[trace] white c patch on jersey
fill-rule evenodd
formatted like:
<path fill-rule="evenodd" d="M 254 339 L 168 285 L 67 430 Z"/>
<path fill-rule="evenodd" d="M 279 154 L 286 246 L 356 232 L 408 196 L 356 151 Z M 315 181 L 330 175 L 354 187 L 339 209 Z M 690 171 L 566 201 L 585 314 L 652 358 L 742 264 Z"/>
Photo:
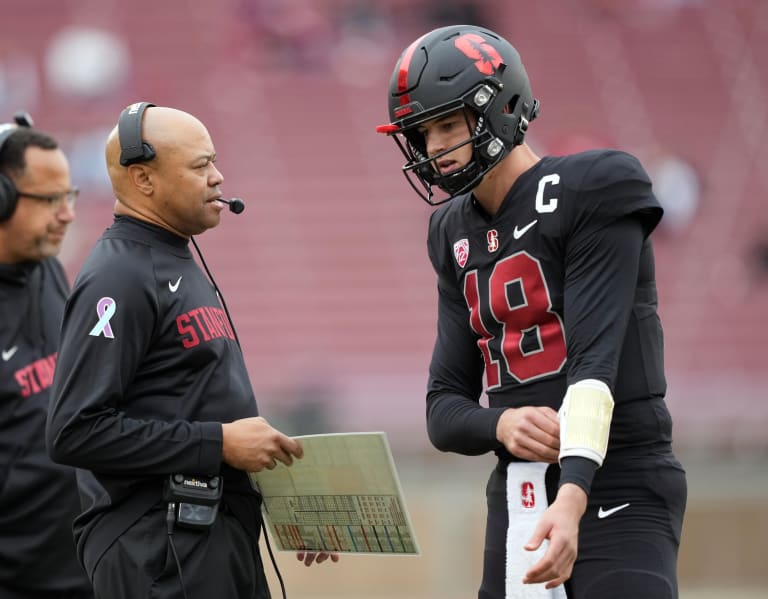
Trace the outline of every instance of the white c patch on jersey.
<path fill-rule="evenodd" d="M 537 191 L 535 208 L 538 213 L 552 213 L 557 209 L 558 203 L 557 198 L 544 199 L 544 190 L 547 184 L 558 185 L 560 181 L 560 176 L 556 172 L 542 177 L 539 181 Z"/>

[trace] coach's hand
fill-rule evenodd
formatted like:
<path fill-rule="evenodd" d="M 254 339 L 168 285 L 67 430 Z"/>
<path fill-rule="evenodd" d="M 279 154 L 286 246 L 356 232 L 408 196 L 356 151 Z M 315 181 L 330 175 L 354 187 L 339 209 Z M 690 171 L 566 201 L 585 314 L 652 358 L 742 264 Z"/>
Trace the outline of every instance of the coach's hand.
<path fill-rule="evenodd" d="M 556 463 L 558 460 L 560 443 L 559 438 L 559 422 L 557 412 L 551 408 L 526 406 L 521 408 L 511 408 L 504 411 L 498 421 L 496 432 L 497 439 L 502 443 L 511 454 L 524 460 L 549 463 Z"/>
<path fill-rule="evenodd" d="M 542 558 L 528 570 L 523 579 L 525 584 L 546 583 L 545 588 L 550 590 L 563 583 L 570 578 L 577 555 L 579 522 L 586 509 L 587 495 L 581 488 L 572 483 L 565 483 L 560 487 L 556 499 L 545 511 L 537 525 L 533 535 L 524 548 L 529 551 L 536 551 L 546 538 L 550 541 Z"/>
<path fill-rule="evenodd" d="M 222 424 L 223 441 L 222 446 L 222 460 L 237 469 L 248 471 L 259 471 L 265 468 L 273 469 L 279 461 L 290 467 L 293 462 L 293 457 L 301 458 L 303 454 L 303 449 L 298 441 L 287 436 L 274 428 L 262 417 L 253 417 Z"/>
<path fill-rule="evenodd" d="M 309 566 L 313 563 L 321 564 L 329 558 L 335 563 L 339 561 L 339 556 L 337 553 L 329 552 L 296 552 L 297 559 L 304 562 L 305 566 Z"/>

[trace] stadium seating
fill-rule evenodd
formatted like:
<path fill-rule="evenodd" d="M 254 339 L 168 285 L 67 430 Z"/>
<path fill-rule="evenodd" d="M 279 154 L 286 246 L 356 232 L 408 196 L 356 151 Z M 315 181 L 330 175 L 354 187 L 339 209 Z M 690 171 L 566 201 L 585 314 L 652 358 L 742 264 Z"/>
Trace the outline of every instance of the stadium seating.
<path fill-rule="evenodd" d="M 422 430 L 425 373 L 434 332 L 435 279 L 424 251 L 429 211 L 398 173 L 402 160 L 393 143 L 373 131 L 386 117 L 385 89 L 399 49 L 429 24 L 397 26 L 409 3 L 394 2 L 382 11 L 392 29 L 378 55 L 332 54 L 341 31 L 333 29 L 344 3 L 339 0 L 315 2 L 317 52 L 330 48 L 328 56 L 313 55 L 311 45 L 288 57 L 261 14 L 246 13 L 240 2 L 184 4 L 139 0 L 80 14 L 72 4 L 11 0 L 13 19 L 1 25 L 0 59 L 23 50 L 43 65 L 46 43 L 64 23 L 104 27 L 124 39 L 133 61 L 128 79 L 107 98 L 64 98 L 47 89 L 41 65 L 41 92 L 34 112 L 38 123 L 73 144 L 82 130 L 111 126 L 123 104 L 139 99 L 180 107 L 200 116 L 210 129 L 218 151 L 226 195 L 243 197 L 248 207 L 243 216 L 225 214 L 222 226 L 200 238 L 199 243 L 233 314 L 256 389 L 265 401 L 315 387 L 332 389 L 339 427 L 390 422 L 401 430 Z M 512 3 L 497 0 L 486 5 L 494 28 L 504 31 L 521 51 L 544 109 L 532 128 L 531 142 L 542 152 L 559 150 L 565 137 L 584 133 L 633 152 L 646 162 L 660 151 L 682 157 L 695 166 L 703 182 L 699 209 L 689 227 L 673 234 L 661 231 L 655 241 L 662 316 L 667 336 L 667 366 L 676 395 L 671 396 L 673 412 L 701 404 L 716 417 L 723 405 L 714 389 L 729 389 L 728 381 L 749 380 L 735 399 L 765 423 L 764 374 L 768 286 L 752 277 L 745 261 L 751 246 L 767 227 L 765 204 L 768 176 L 759 159 L 766 154 L 768 112 L 767 41 L 755 23 L 766 23 L 767 11 L 759 0 L 745 0 L 730 7 L 693 3 L 652 11 L 630 1 L 607 13 L 605 3 L 584 1 L 567 8 L 547 2 L 529 3 L 524 20 Z M 80 208 L 79 241 L 67 261 L 72 275 L 105 221 L 112 202 L 86 188 Z M 696 383 L 716 377 L 718 385 Z"/>

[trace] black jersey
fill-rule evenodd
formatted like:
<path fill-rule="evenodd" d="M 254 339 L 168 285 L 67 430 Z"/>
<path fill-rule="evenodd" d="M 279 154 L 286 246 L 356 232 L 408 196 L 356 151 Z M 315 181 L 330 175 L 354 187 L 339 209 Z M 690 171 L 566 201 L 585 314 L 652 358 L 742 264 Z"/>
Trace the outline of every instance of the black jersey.
<path fill-rule="evenodd" d="M 59 338 L 59 328 L 69 287 L 61 264 L 53 257 L 42 261 L 0 266 L 0 597 L 12 589 L 25 596 L 36 596 L 51 592 L 88 594 L 90 585 L 82 568 L 75 559 L 75 547 L 72 535 L 72 523 L 80 510 L 74 469 L 53 463 L 48 456 L 45 445 L 45 426 Z"/>
<path fill-rule="evenodd" d="M 223 474 L 225 501 L 246 497 L 259 502 L 244 473 L 222 464 L 222 423 L 257 415 L 257 407 L 244 361 L 233 330 L 213 286 L 193 258 L 187 240 L 148 223 L 119 215 L 97 242 L 78 275 L 65 310 L 59 356 L 48 423 L 48 444 L 54 458 L 85 470 L 79 480 L 85 511 L 74 525 L 80 555 L 89 571 L 110 543 L 161 499 L 163 483 L 169 473 Z"/>
<path fill-rule="evenodd" d="M 495 216 L 487 216 L 469 194 L 454 199 L 431 216 L 428 241 L 429 256 L 438 275 L 438 333 L 431 363 L 427 402 L 428 427 L 431 439 L 440 449 L 473 455 L 493 450 L 503 459 L 512 458 L 496 439 L 496 425 L 503 408 L 526 406 L 548 406 L 559 409 L 568 384 L 587 378 L 604 381 L 614 393 L 615 404 L 609 442 L 609 456 L 612 449 L 670 441 L 671 421 L 663 399 L 666 387 L 663 371 L 663 342 L 657 308 L 653 254 L 649 236 L 663 213 L 653 194 L 648 176 L 634 156 L 619 151 L 592 151 L 564 157 L 545 157 L 517 179 Z M 478 405 L 485 378 L 489 410 Z"/>

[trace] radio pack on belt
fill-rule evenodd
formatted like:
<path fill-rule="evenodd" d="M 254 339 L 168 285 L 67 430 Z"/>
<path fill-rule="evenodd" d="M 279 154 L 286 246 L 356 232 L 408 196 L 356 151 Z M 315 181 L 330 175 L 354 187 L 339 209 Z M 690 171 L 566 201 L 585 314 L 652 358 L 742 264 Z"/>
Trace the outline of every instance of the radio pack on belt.
<path fill-rule="evenodd" d="M 200 529 L 210 527 L 215 521 L 223 491 L 223 478 L 219 476 L 209 476 L 188 475 L 176 473 L 169 476 L 165 483 L 163 496 L 164 500 L 174 506 L 175 520 L 179 526 Z"/>

